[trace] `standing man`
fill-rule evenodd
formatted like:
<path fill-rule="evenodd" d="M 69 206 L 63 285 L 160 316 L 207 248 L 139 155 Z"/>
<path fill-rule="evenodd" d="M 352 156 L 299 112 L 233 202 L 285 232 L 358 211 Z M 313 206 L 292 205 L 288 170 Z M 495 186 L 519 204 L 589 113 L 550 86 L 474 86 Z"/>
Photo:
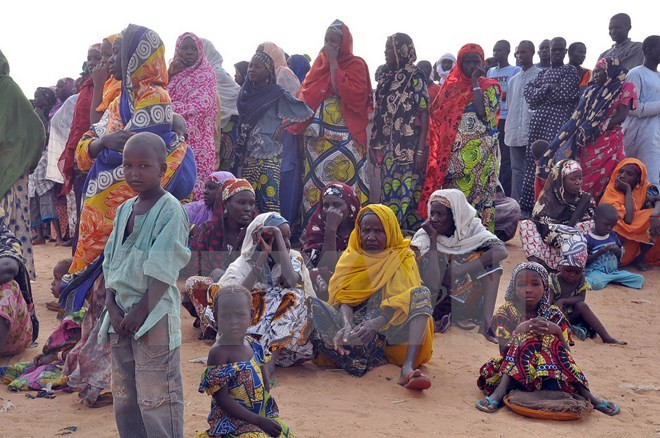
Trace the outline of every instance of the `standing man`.
<path fill-rule="evenodd" d="M 533 64 L 533 58 L 535 51 L 535 45 L 530 41 L 525 40 L 519 43 L 514 55 L 521 70 L 509 79 L 507 95 L 508 107 L 508 114 L 506 120 L 504 142 L 508 147 L 510 153 L 511 173 L 511 197 L 517 201 L 521 200 L 520 195 L 526 163 L 526 147 L 528 143 L 528 133 L 531 115 L 528 104 L 524 96 L 525 86 L 534 80 L 542 69 Z"/>
<path fill-rule="evenodd" d="M 551 60 L 551 66 L 539 73 L 535 80 L 526 85 L 524 95 L 530 108 L 533 112 L 530 122 L 528 139 L 529 143 L 526 152 L 526 165 L 520 202 L 521 210 L 524 216 L 530 215 L 535 202 L 535 192 L 534 188 L 536 165 L 531 149 L 531 145 L 538 140 L 552 141 L 563 125 L 571 116 L 579 100 L 579 82 L 576 68 L 571 65 L 565 65 L 564 61 L 567 51 L 565 38 L 558 37 L 551 40 L 550 46 Z"/>
<path fill-rule="evenodd" d="M 507 85 L 510 78 L 517 73 L 521 71 L 521 67 L 509 65 L 508 58 L 510 51 L 510 43 L 505 40 L 500 40 L 494 45 L 493 52 L 497 65 L 491 68 L 487 72 L 487 77 L 497 80 L 502 89 L 500 118 L 498 123 L 500 159 L 500 165 L 499 180 L 506 195 L 511 197 L 511 172 L 512 174 L 509 148 L 506 143 L 505 138 L 505 127 L 508 111 Z"/>
<path fill-rule="evenodd" d="M 630 70 L 635 67 L 642 65 L 644 62 L 644 55 L 642 49 L 642 43 L 638 42 L 633 42 L 628 36 L 631 26 L 631 20 L 630 16 L 624 13 L 615 14 L 610 20 L 609 25 L 609 35 L 615 44 L 609 49 L 602 53 L 598 58 L 611 57 L 619 59 L 623 66 Z"/>
<path fill-rule="evenodd" d="M 579 85 L 581 93 L 586 88 L 591 78 L 592 73 L 591 70 L 583 68 L 582 65 L 586 57 L 587 50 L 585 44 L 581 42 L 573 42 L 568 48 L 569 64 L 576 67 L 580 81 Z"/>
<path fill-rule="evenodd" d="M 633 83 L 638 94 L 639 102 L 637 108 L 631 111 L 623 124 L 625 156 L 640 159 L 647 166 L 649 183 L 660 186 L 660 74 L 657 70 L 660 63 L 660 36 L 654 35 L 645 39 L 642 45 L 644 58 L 643 65 L 631 69 L 626 76 L 626 81 Z"/>
<path fill-rule="evenodd" d="M 537 55 L 538 54 L 540 62 L 536 66 L 543 69 L 551 67 L 550 54 L 550 40 L 546 39 L 540 43 Z"/>

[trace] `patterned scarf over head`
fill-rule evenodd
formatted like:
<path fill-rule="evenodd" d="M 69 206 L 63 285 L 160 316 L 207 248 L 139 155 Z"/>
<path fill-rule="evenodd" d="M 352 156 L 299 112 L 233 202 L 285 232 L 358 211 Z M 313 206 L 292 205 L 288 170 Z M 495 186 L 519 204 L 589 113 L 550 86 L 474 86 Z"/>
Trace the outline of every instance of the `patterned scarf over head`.
<path fill-rule="evenodd" d="M 578 156 L 580 149 L 590 142 L 601 136 L 605 131 L 610 119 L 606 118 L 611 108 L 620 98 L 628 70 L 616 58 L 602 58 L 596 65 L 595 71 L 604 70 L 607 76 L 605 83 L 601 85 L 594 82 L 595 74 L 590 86 L 586 88 L 578 104 L 577 108 L 572 115 L 549 145 L 545 153 L 539 161 L 539 177 L 545 179 L 557 161 L 570 158 L 574 159 Z M 637 105 L 637 100 L 633 99 L 633 110 Z"/>
<path fill-rule="evenodd" d="M 387 38 L 393 45 L 396 67 L 385 66 L 378 79 L 378 85 L 375 96 L 376 105 L 372 132 L 371 147 L 379 152 L 379 161 L 383 158 L 385 152 L 391 150 L 395 160 L 401 164 L 412 164 L 414 159 L 414 151 L 418 141 L 415 123 L 417 119 L 419 108 L 412 103 L 416 92 L 414 82 L 415 77 L 423 78 L 424 74 L 415 66 L 416 51 L 412 40 L 407 34 L 397 33 Z M 424 98 L 428 101 L 428 94 L 426 90 Z"/>
<path fill-rule="evenodd" d="M 537 308 L 538 316 L 549 318 L 551 314 L 550 309 L 550 290 L 547 270 L 540 264 L 533 262 L 524 262 L 517 265 L 512 272 L 510 281 L 505 294 L 505 300 L 512 303 L 518 302 L 519 300 L 516 293 L 516 281 L 518 274 L 525 270 L 530 270 L 536 272 L 540 277 L 542 281 L 544 292 Z"/>

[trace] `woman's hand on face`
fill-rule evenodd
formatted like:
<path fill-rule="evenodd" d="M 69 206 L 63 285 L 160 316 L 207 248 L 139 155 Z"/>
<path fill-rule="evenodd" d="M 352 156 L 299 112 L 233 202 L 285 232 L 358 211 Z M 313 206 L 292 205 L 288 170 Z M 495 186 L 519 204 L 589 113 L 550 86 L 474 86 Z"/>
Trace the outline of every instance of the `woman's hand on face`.
<path fill-rule="evenodd" d="M 334 348 L 340 355 L 344 356 L 349 354 L 348 350 L 343 347 L 349 344 L 349 337 L 353 328 L 350 324 L 346 325 L 337 332 L 333 340 L 333 344 Z"/>
<path fill-rule="evenodd" d="M 109 67 L 107 63 L 98 63 L 92 72 L 92 76 L 94 87 L 99 87 L 103 86 L 108 78 L 109 72 Z"/>
<path fill-rule="evenodd" d="M 328 43 L 326 43 L 321 50 L 322 52 L 326 54 L 326 56 L 330 62 L 333 62 L 337 60 L 338 54 L 338 49 Z"/>
<path fill-rule="evenodd" d="M 484 77 L 486 75 L 485 70 L 481 67 L 476 67 L 473 71 L 471 75 L 471 79 L 474 81 L 478 80 L 480 77 Z"/>
<path fill-rule="evenodd" d="M 343 216 L 340 210 L 334 207 L 331 207 L 326 211 L 325 224 L 327 230 L 332 230 L 336 231 L 341 224 L 343 220 Z"/>
<path fill-rule="evenodd" d="M 631 188 L 629 184 L 623 181 L 617 176 L 616 180 L 615 181 L 615 189 L 620 192 L 625 194 L 631 191 Z"/>
<path fill-rule="evenodd" d="M 432 225 L 429 218 L 423 223 L 421 227 L 428 235 L 431 241 L 431 247 L 434 248 L 437 246 L 433 243 L 436 239 L 438 234 L 434 227 Z"/>
<path fill-rule="evenodd" d="M 272 228 L 270 227 L 264 227 L 261 225 L 254 230 L 252 238 L 254 243 L 259 245 L 263 253 L 269 254 L 272 252 L 272 248 L 274 237 L 271 231 L 266 231 L 266 228 Z"/>

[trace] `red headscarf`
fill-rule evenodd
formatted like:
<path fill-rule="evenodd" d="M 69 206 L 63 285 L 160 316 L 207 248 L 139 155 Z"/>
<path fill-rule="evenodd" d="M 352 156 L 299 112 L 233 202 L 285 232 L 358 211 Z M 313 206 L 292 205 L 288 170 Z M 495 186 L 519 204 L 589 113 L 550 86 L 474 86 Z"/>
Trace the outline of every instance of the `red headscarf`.
<path fill-rule="evenodd" d="M 353 55 L 353 40 L 349 28 L 337 19 L 333 25 L 341 23 L 341 31 L 342 39 L 338 55 L 338 62 L 339 66 L 336 71 L 336 80 L 342 113 L 349 131 L 355 140 L 363 146 L 367 145 L 366 129 L 368 122 L 368 114 L 373 111 L 372 91 L 368 67 L 363 59 Z M 317 57 L 301 86 L 297 97 L 303 101 L 315 112 L 323 101 L 334 94 L 331 80 L 330 65 L 325 53 L 321 52 Z M 288 129 L 295 134 L 301 134 L 313 119 L 293 125 Z"/>
<path fill-rule="evenodd" d="M 472 79 L 464 74 L 461 67 L 465 55 L 472 53 L 478 53 L 483 62 L 484 56 L 483 48 L 476 44 L 466 44 L 459 50 L 456 64 L 447 77 L 431 106 L 427 142 L 429 146 L 429 155 L 424 185 L 418 207 L 418 212 L 423 218 L 427 218 L 427 203 L 431 194 L 443 186 L 449 159 L 452 152 L 452 148 L 465 108 L 471 101 L 473 96 L 472 85 Z M 499 87 L 498 81 L 480 76 L 478 80 L 480 88 L 484 91 L 491 86 Z"/>

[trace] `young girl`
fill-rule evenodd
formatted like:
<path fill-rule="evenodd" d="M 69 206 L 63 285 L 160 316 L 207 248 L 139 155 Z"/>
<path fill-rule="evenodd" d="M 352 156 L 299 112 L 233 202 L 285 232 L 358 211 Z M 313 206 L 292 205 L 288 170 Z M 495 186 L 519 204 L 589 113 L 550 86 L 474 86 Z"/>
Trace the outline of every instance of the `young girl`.
<path fill-rule="evenodd" d="M 559 308 L 549 305 L 549 289 L 547 272 L 541 265 L 531 262 L 525 262 L 517 265 L 514 270 L 505 297 L 506 302 L 497 311 L 491 322 L 489 333 L 498 338 L 500 346 L 500 356 L 492 359 L 482 366 L 477 384 L 488 396 L 476 402 L 476 408 L 484 412 L 493 413 L 502 405 L 502 401 L 507 392 L 515 387 L 528 391 L 547 389 L 576 393 L 591 401 L 595 409 L 609 415 L 617 415 L 620 410 L 618 405 L 597 397 L 590 392 L 586 378 L 571 356 L 569 345 L 573 345 L 569 324 Z"/>
<path fill-rule="evenodd" d="M 252 322 L 252 297 L 250 292 L 242 286 L 234 285 L 221 288 L 217 291 L 216 304 L 216 319 L 218 326 L 219 335 L 208 356 L 208 366 L 203 372 L 199 390 L 212 396 L 211 411 L 207 419 L 210 427 L 206 432 L 198 434 L 197 438 L 222 436 L 279 437 L 294 437 L 293 433 L 279 417 L 277 404 L 271 396 L 268 376 L 265 365 L 271 358 L 259 343 L 245 335 Z"/>
<path fill-rule="evenodd" d="M 644 279 L 642 275 L 619 269 L 619 265 L 623 252 L 623 246 L 613 229 L 618 220 L 618 211 L 610 204 L 600 204 L 595 211 L 593 230 L 586 234 L 587 248 L 589 254 L 585 271 L 586 280 L 594 290 L 604 289 L 610 283 L 614 283 L 637 289 L 641 289 L 644 283 Z"/>
<path fill-rule="evenodd" d="M 570 241 L 568 248 L 561 248 L 565 256 L 560 263 L 558 273 L 550 273 L 549 278 L 551 293 L 551 300 L 565 315 L 570 323 L 575 325 L 582 323 L 587 325 L 587 331 L 594 331 L 600 336 L 604 343 L 621 344 L 626 344 L 626 342 L 617 340 L 608 333 L 604 326 L 585 301 L 587 292 L 591 290 L 591 286 L 586 280 L 584 274 L 584 267 L 587 261 L 587 245 L 585 240 L 575 240 Z M 579 338 L 584 340 L 585 334 Z"/>

